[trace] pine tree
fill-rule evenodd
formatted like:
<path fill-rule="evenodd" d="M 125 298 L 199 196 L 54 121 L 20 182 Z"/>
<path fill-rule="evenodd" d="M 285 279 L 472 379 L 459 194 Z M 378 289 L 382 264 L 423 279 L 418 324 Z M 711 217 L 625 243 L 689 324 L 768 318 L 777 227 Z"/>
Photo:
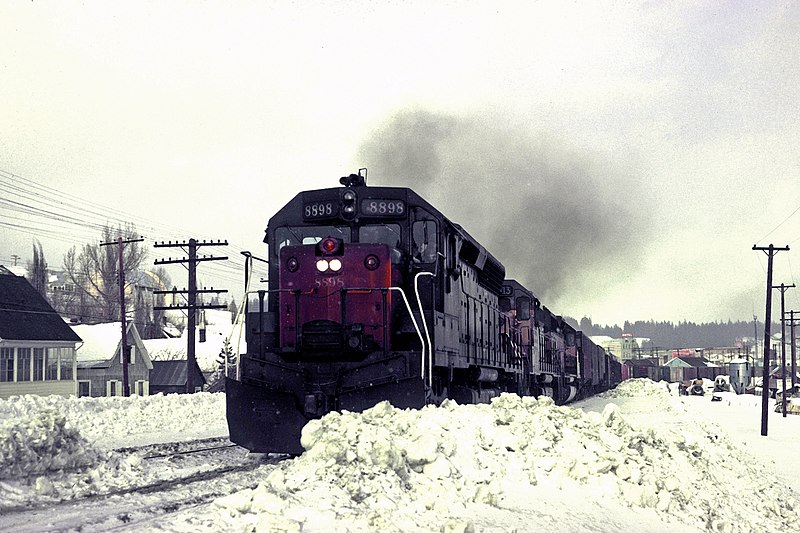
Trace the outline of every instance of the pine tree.
<path fill-rule="evenodd" d="M 28 265 L 28 280 L 31 284 L 43 297 L 47 298 L 47 285 L 48 277 L 47 264 L 44 255 L 41 243 L 36 239 L 33 244 L 33 260 Z"/>
<path fill-rule="evenodd" d="M 228 306 L 228 310 L 231 314 L 232 323 L 233 322 L 235 322 L 237 316 L 238 310 L 238 308 L 235 302 L 235 298 L 234 300 L 233 298 Z"/>

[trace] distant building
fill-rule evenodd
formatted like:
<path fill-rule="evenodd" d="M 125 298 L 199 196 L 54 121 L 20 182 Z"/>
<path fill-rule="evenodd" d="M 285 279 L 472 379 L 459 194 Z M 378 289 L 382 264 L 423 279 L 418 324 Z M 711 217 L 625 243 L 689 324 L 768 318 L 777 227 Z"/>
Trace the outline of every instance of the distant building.
<path fill-rule="evenodd" d="M 623 380 L 637 378 L 649 378 L 655 381 L 659 381 L 661 377 L 659 358 L 652 357 L 637 359 L 630 359 L 623 362 Z"/>
<path fill-rule="evenodd" d="M 0 275 L 0 359 L 0 398 L 6 399 L 13 395 L 29 394 L 70 396 L 77 394 L 76 369 L 76 344 L 81 342 L 81 338 L 68 326 L 53 308 L 33 287 L 24 277 L 6 273 Z M 4 272 L 11 271 L 4 267 Z"/>
<path fill-rule="evenodd" d="M 663 377 L 671 382 L 681 382 L 699 378 L 714 380 L 717 375 L 722 374 L 727 374 L 726 369 L 707 360 L 701 357 L 674 357 L 663 366 L 669 369 L 669 374 Z"/>
<path fill-rule="evenodd" d="M 123 395 L 123 367 L 121 347 L 121 321 L 94 325 L 75 325 L 71 328 L 84 339 L 84 344 L 77 349 L 77 356 L 78 395 L 96 397 Z M 150 391 L 150 373 L 153 366 L 146 348 L 134 323 L 127 323 L 127 343 L 131 348 L 128 369 L 129 390 L 132 395 L 148 395 Z"/>
<path fill-rule="evenodd" d="M 623 333 L 622 337 L 616 338 L 600 335 L 590 337 L 594 343 L 617 356 L 622 361 L 640 358 L 644 356 L 641 348 L 644 343 L 650 341 L 650 338 L 639 337 L 635 337 L 631 334 Z"/>

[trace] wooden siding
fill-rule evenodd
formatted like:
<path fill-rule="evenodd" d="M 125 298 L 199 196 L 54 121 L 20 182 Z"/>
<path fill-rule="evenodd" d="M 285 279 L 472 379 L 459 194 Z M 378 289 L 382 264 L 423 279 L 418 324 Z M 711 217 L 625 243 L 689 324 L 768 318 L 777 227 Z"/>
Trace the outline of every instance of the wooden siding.
<path fill-rule="evenodd" d="M 33 382 L 29 381 L 21 382 L 6 382 L 0 383 L 0 399 L 7 399 L 12 396 L 18 395 L 31 394 L 42 396 L 55 395 L 66 396 L 75 396 L 77 393 L 77 381 L 37 381 Z"/>

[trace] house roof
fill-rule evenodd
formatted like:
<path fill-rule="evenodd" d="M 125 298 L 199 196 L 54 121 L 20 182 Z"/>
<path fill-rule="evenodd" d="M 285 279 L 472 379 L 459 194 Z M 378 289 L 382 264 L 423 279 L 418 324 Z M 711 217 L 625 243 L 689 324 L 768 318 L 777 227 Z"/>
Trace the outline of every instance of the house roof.
<path fill-rule="evenodd" d="M 187 384 L 188 364 L 186 360 L 170 360 L 168 361 L 153 361 L 153 367 L 149 378 L 151 386 L 183 386 Z M 206 383 L 205 378 L 197 365 L 195 365 L 196 373 L 202 381 L 202 385 Z"/>
<path fill-rule="evenodd" d="M 659 366 L 659 362 L 658 358 L 643 358 L 641 359 L 632 359 L 624 361 L 624 365 L 625 364 L 632 367 L 655 367 Z"/>
<path fill-rule="evenodd" d="M 664 366 L 677 367 L 719 367 L 701 357 L 675 357 L 668 361 Z"/>
<path fill-rule="evenodd" d="M 25 278 L 7 274 L 0 276 L 0 339 L 7 340 L 80 342 L 81 338 L 64 321 L 43 296 L 39 294 Z"/>
<path fill-rule="evenodd" d="M 102 363 L 109 362 L 119 354 L 119 349 L 121 338 L 121 321 L 91 325 L 82 324 L 70 326 L 83 340 L 83 344 L 76 350 L 76 359 L 80 368 L 93 368 L 107 366 Z M 142 357 L 149 369 L 152 364 L 146 348 L 139 335 L 137 328 L 133 322 L 129 322 L 127 326 L 128 340 L 130 344 L 138 346 L 136 356 Z"/>

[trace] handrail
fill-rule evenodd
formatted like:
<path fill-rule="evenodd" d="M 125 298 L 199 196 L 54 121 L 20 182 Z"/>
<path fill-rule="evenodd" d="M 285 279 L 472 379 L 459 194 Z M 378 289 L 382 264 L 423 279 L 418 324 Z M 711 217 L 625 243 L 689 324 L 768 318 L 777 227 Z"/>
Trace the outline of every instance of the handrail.
<path fill-rule="evenodd" d="M 428 370 L 429 368 L 428 377 L 428 386 L 432 388 L 433 351 L 432 345 L 423 308 L 422 307 L 418 284 L 419 277 L 424 275 L 433 276 L 433 273 L 424 271 L 416 274 L 414 280 L 414 285 L 415 293 L 428 345 L 428 355 L 429 361 Z M 424 353 L 423 355 L 423 365 L 424 363 Z M 424 371 L 423 376 L 424 378 Z"/>
<path fill-rule="evenodd" d="M 409 302 L 402 288 L 398 287 L 389 287 L 388 290 L 394 290 L 399 291 L 405 303 L 410 315 L 412 322 L 419 337 L 422 346 L 421 361 L 421 376 L 424 381 L 425 377 L 425 342 L 423 338 L 416 320 L 411 309 Z"/>

